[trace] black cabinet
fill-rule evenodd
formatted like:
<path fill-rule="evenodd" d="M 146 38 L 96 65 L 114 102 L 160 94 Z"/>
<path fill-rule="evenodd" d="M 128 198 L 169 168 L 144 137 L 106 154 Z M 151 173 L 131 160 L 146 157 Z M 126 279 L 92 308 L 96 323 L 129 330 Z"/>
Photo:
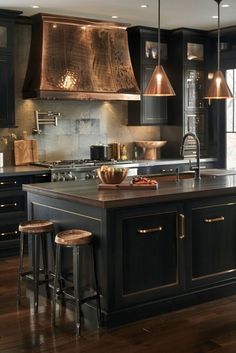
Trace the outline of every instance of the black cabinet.
<path fill-rule="evenodd" d="M 0 10 L 0 73 L 0 98 L 1 96 L 0 105 L 0 127 L 15 127 L 15 100 L 14 77 L 14 23 L 15 17 L 19 15 L 22 12 L 18 11 Z"/>
<path fill-rule="evenodd" d="M 116 306 L 118 307 L 131 303 L 133 304 L 148 300 L 153 300 L 164 296 L 174 294 L 180 291 L 183 285 L 183 272 L 181 258 L 182 255 L 181 238 L 182 227 L 178 227 L 179 219 L 181 222 L 181 210 L 178 204 L 169 206 L 153 207 L 142 209 L 129 210 L 123 211 L 117 214 L 116 241 L 115 256 L 116 260 L 116 282 L 114 291 L 116 298 Z"/>
<path fill-rule="evenodd" d="M 216 198 L 181 203 L 149 206 L 144 208 L 137 207 L 132 210 L 124 209 L 116 213 L 114 247 L 111 251 L 114 262 L 114 275 L 116 279 L 112 291 L 115 297 L 113 305 L 116 309 L 130 304 L 134 305 L 153 300 L 159 300 L 177 295 L 181 293 L 190 293 L 196 290 L 203 290 L 220 283 L 235 280 L 236 272 L 236 239 L 235 235 L 236 223 L 236 196 L 228 199 Z"/>
<path fill-rule="evenodd" d="M 158 125 L 167 123 L 167 97 L 146 97 L 142 95 L 157 64 L 157 50 L 158 46 L 157 37 L 157 29 L 137 26 L 135 27 L 131 27 L 127 29 L 128 33 L 129 47 L 132 64 L 136 79 L 140 87 L 141 93 L 141 100 L 137 102 L 131 101 L 128 104 L 128 125 Z M 161 62 L 163 66 L 168 65 L 168 47 L 169 31 L 163 30 L 161 32 Z"/>
<path fill-rule="evenodd" d="M 43 182 L 50 181 L 50 173 L 41 173 L 39 174 L 30 175 L 18 176 L 20 175 L 6 177 L 1 175 L 0 180 L 0 257 L 8 256 L 17 254 L 19 250 L 19 234 L 18 229 L 19 223 L 27 219 L 27 214 L 26 193 L 22 189 L 22 184 L 27 184 L 37 182 Z"/>
<path fill-rule="evenodd" d="M 235 235 L 236 225 L 236 198 L 227 199 L 215 199 L 211 201 L 204 201 L 192 204 L 187 206 L 188 212 L 186 219 L 188 220 L 188 231 L 191 236 L 186 239 L 187 245 L 187 251 L 186 256 L 188 273 L 187 278 L 188 287 L 191 288 L 208 285 L 234 278 L 236 275 L 236 239 Z"/>
<path fill-rule="evenodd" d="M 180 145 L 183 137 L 187 132 L 193 132 L 198 136 L 201 146 L 201 157 L 208 157 L 208 102 L 204 100 L 205 84 L 207 72 L 206 62 L 207 50 L 207 32 L 188 29 L 179 29 L 172 31 L 169 43 L 169 59 L 170 63 L 169 70 L 173 79 L 172 83 L 176 92 L 176 96 L 168 100 L 168 112 L 169 116 L 168 125 L 174 125 L 176 129 L 174 134 L 172 129 L 167 129 L 162 131 L 162 139 L 168 140 L 168 145 L 163 152 L 163 157 L 178 157 Z M 191 147 L 191 141 L 189 141 L 189 158 L 194 157 L 194 152 Z"/>

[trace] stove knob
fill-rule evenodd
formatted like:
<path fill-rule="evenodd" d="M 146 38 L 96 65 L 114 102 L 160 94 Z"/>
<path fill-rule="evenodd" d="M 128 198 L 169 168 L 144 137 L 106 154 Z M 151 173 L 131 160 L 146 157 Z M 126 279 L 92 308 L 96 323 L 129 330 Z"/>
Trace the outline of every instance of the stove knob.
<path fill-rule="evenodd" d="M 58 181 L 65 181 L 66 179 L 64 175 L 60 173 L 58 173 Z"/>
<path fill-rule="evenodd" d="M 54 182 L 58 181 L 58 177 L 57 173 L 52 173 L 51 177 L 51 181 Z"/>
<path fill-rule="evenodd" d="M 64 176 L 66 181 L 68 181 L 73 180 L 73 176 L 71 172 L 67 172 L 67 174 L 66 172 Z"/>
<path fill-rule="evenodd" d="M 73 176 L 72 172 L 68 172 L 67 176 L 68 178 L 68 180 L 74 180 L 74 174 Z"/>
<path fill-rule="evenodd" d="M 91 173 L 89 173 L 89 172 L 85 174 L 85 179 L 88 180 L 92 178 Z"/>

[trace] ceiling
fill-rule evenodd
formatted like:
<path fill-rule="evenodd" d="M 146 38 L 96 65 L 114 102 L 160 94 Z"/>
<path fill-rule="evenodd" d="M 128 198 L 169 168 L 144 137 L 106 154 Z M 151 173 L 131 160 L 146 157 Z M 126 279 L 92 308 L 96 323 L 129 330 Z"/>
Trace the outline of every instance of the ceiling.
<path fill-rule="evenodd" d="M 157 27 L 157 0 L 65 0 L 6 0 L 0 0 L 0 8 L 5 9 L 19 10 L 23 11 L 23 15 L 29 16 L 40 12 L 45 13 L 60 14 L 79 17 L 86 17 L 96 19 L 111 20 L 111 15 L 116 15 L 119 17 L 115 21 L 127 23 L 131 25 L 141 25 L 153 27 Z M 213 19 L 211 15 L 217 15 L 217 3 L 213 0 L 161 0 L 161 28 L 172 29 L 180 27 L 184 27 L 209 30 L 217 28 L 217 19 Z M 221 8 L 221 27 L 236 25 L 236 0 L 223 0 L 221 4 L 230 4 L 229 8 Z M 148 8 L 141 8 L 140 4 L 147 4 Z M 39 5 L 41 8 L 32 8 L 32 5 Z"/>

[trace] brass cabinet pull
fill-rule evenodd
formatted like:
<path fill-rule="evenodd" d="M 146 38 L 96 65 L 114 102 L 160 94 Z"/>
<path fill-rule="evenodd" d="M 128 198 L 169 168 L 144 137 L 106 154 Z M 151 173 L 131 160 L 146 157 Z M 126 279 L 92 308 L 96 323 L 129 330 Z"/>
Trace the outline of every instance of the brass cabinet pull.
<path fill-rule="evenodd" d="M 185 218 L 184 214 L 179 214 L 178 217 L 179 233 L 179 239 L 184 239 L 185 237 Z"/>
<path fill-rule="evenodd" d="M 7 236 L 12 235 L 13 236 L 18 234 L 18 233 L 17 229 L 16 231 L 8 232 L 2 232 L 1 231 L 0 236 Z"/>
<path fill-rule="evenodd" d="M 142 234 L 146 234 L 156 232 L 162 231 L 162 226 L 160 226 L 158 227 L 146 229 L 138 229 L 138 233 L 144 235 Z"/>
<path fill-rule="evenodd" d="M 16 201 L 15 203 L 4 204 L 0 204 L 0 208 L 1 208 L 16 207 L 17 205 Z"/>
<path fill-rule="evenodd" d="M 210 223 L 223 222 L 225 218 L 223 217 L 225 216 L 221 216 L 221 217 L 212 218 L 208 218 L 204 219 L 204 223 Z"/>
<path fill-rule="evenodd" d="M 0 185 L 6 185 L 17 184 L 17 181 L 2 181 L 1 180 Z"/>

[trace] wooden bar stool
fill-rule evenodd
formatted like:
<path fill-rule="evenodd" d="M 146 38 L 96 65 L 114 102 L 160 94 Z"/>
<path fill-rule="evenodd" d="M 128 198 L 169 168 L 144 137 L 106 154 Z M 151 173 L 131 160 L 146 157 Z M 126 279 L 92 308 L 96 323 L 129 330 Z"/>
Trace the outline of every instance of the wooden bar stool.
<path fill-rule="evenodd" d="M 38 299 L 39 285 L 45 283 L 47 296 L 49 299 L 49 280 L 48 257 L 47 234 L 51 234 L 52 240 L 52 245 L 54 245 L 54 240 L 55 234 L 54 227 L 53 223 L 49 220 L 34 220 L 30 221 L 26 221 L 19 224 L 20 240 L 20 246 L 19 267 L 18 280 L 17 301 L 20 305 L 21 295 L 21 282 L 23 277 L 32 273 L 33 279 L 34 303 L 34 312 L 37 313 L 38 311 Z M 28 272 L 23 272 L 24 243 L 25 237 L 27 235 L 32 235 L 32 270 L 26 271 Z M 40 241 L 41 239 L 43 269 L 40 269 Z M 39 275 L 40 271 L 44 273 L 44 280 L 39 280 Z"/>
<path fill-rule="evenodd" d="M 96 270 L 96 263 L 94 247 L 93 234 L 87 231 L 78 229 L 69 230 L 63 231 L 57 234 L 55 238 L 56 248 L 56 252 L 55 273 L 53 294 L 52 313 L 52 323 L 55 327 L 56 311 L 56 299 L 67 299 L 75 301 L 75 312 L 76 334 L 80 335 L 81 327 L 81 305 L 89 300 L 96 299 L 97 309 L 97 315 L 98 325 L 100 324 L 101 316 L 101 312 L 100 297 L 98 287 L 97 275 Z M 82 298 L 81 291 L 81 266 L 80 247 L 82 246 L 90 246 L 92 252 L 92 256 L 95 286 L 93 295 Z M 69 294 L 66 290 L 68 288 L 61 288 L 61 251 L 63 247 L 73 247 L 73 295 Z M 57 289 L 58 283 L 60 288 L 61 289 Z"/>

